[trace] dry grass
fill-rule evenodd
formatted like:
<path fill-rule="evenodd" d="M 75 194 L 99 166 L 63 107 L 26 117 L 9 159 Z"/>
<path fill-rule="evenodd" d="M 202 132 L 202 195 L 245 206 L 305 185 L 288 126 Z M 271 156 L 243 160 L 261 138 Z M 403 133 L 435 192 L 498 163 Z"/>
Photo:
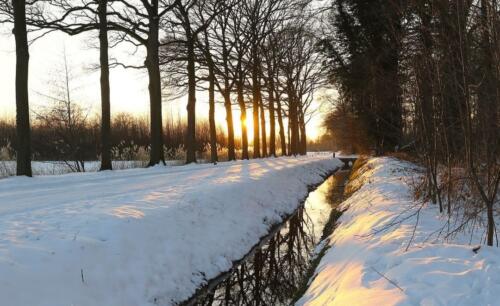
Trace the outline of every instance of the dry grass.
<path fill-rule="evenodd" d="M 351 173 L 349 177 L 349 183 L 346 185 L 344 193 L 346 197 L 348 197 L 358 190 L 362 186 L 364 182 L 361 181 L 362 174 L 371 169 L 368 167 L 365 167 L 370 157 L 362 155 L 357 159 L 352 168 Z"/>

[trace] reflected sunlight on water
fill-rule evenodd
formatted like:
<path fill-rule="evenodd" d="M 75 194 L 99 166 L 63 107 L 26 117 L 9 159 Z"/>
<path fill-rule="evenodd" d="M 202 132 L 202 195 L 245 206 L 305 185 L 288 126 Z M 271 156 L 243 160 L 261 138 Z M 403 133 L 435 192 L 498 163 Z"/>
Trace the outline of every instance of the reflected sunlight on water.
<path fill-rule="evenodd" d="M 194 296 L 181 305 L 289 305 L 307 282 L 310 270 L 313 266 L 312 259 L 317 245 L 320 241 L 324 231 L 336 206 L 342 201 L 344 181 L 349 173 L 345 171 L 340 171 L 330 177 L 314 191 L 310 193 L 304 203 L 281 227 L 276 233 L 268 237 L 265 243 L 237 264 L 227 273 L 211 281 Z M 260 168 L 260 176 L 267 171 L 266 167 L 283 167 L 283 165 L 270 161 L 266 166 Z M 233 175 L 238 175 L 237 171 Z"/>

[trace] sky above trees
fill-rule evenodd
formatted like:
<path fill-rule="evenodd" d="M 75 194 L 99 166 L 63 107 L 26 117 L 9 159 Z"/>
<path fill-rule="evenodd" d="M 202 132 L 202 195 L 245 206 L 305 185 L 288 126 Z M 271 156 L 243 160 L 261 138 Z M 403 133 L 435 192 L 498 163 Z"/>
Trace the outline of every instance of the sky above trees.
<path fill-rule="evenodd" d="M 62 54 L 66 52 L 74 78 L 73 97 L 93 114 L 97 114 L 99 110 L 99 72 L 92 68 L 97 65 L 99 60 L 99 52 L 94 33 L 88 33 L 73 37 L 59 32 L 55 32 L 47 35 L 33 43 L 30 47 L 30 98 L 32 102 L 32 108 L 40 107 L 47 102 L 43 95 L 48 95 L 51 91 L 51 84 L 57 77 L 58 72 L 63 66 Z M 110 82 L 112 115 L 122 112 L 127 112 L 139 116 L 147 116 L 149 109 L 147 74 L 145 70 L 125 69 L 117 67 L 111 70 Z M 0 117 L 15 117 L 15 94 L 14 90 L 15 66 L 15 47 L 10 25 L 0 25 Z M 185 109 L 186 97 L 169 97 L 164 98 L 164 114 L 169 116 L 185 118 L 186 114 Z M 311 138 L 317 138 L 322 132 L 321 126 L 323 115 L 321 111 L 308 122 L 308 133 Z M 132 56 L 133 50 L 122 48 L 111 48 L 110 53 L 112 58 L 124 59 L 129 62 L 143 58 L 139 55 Z M 197 113 L 202 117 L 206 117 L 208 106 L 206 93 L 199 91 L 198 96 Z M 216 118 L 218 123 L 225 123 L 225 114 L 222 103 L 217 105 Z M 326 90 L 318 94 L 316 103 L 318 108 L 323 96 L 332 93 Z M 233 111 L 233 118 L 239 118 L 239 112 L 236 107 Z M 252 132 L 252 120 L 248 120 L 249 132 Z M 236 133 L 240 133 L 239 126 L 235 125 Z M 218 102 L 223 102 L 220 96 Z"/>

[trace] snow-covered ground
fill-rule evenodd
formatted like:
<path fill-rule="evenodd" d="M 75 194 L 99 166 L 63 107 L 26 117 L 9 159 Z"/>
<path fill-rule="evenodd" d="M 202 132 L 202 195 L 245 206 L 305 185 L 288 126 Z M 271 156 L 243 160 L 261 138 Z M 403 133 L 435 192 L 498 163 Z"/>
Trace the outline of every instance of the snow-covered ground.
<path fill-rule="evenodd" d="M 35 176 L 58 175 L 77 172 L 77 167 L 74 161 L 70 161 L 66 162 L 62 161 L 32 161 L 31 165 L 33 174 Z M 148 164 L 148 160 L 112 160 L 113 170 L 119 170 L 139 168 L 145 168 Z M 0 160 L 0 179 L 16 175 L 16 160 Z M 100 161 L 85 161 L 85 172 L 97 172 L 100 168 Z M 179 159 L 172 159 L 166 160 L 166 166 L 179 166 L 184 164 L 185 159 L 180 151 L 177 157 L 183 157 Z M 332 152 L 324 151 L 319 152 L 308 152 L 308 156 L 332 156 Z M 210 161 L 199 158 L 197 163 L 210 163 Z"/>
<path fill-rule="evenodd" d="M 416 214 L 418 206 L 412 196 L 410 186 L 416 173 L 411 170 L 412 165 L 389 158 L 376 158 L 369 161 L 363 168 L 363 175 L 351 184 L 362 184 L 361 188 L 342 204 L 342 208 L 348 208 L 339 220 L 340 225 L 330 237 L 328 243 L 330 247 L 320 262 L 306 294 L 298 301 L 297 305 L 385 305 L 455 305 L 500 305 L 500 248 L 482 246 L 476 255 L 473 251 L 473 245 L 469 245 L 470 236 L 458 235 L 454 241 L 446 242 L 439 239 L 428 239 L 434 232 L 442 227 L 445 221 L 438 216 L 437 208 L 433 205 L 426 205 Z M 412 244 L 410 244 L 418 217 L 418 222 Z M 481 237 L 473 237 L 472 241 L 478 243 Z"/>
<path fill-rule="evenodd" d="M 232 260 L 240 259 L 268 230 L 271 225 L 280 221 L 283 216 L 292 212 L 307 194 L 307 185 L 320 183 L 324 175 L 342 164 L 327 154 L 306 157 L 269 159 L 176 167 L 160 167 L 96 173 L 78 173 L 54 176 L 8 178 L 0 180 L 0 296 L 4 305 L 76 305 L 168 305 L 188 297 L 205 281 L 230 268 Z"/>
<path fill-rule="evenodd" d="M 37 176 L 44 175 L 57 175 L 75 172 L 76 167 L 73 162 L 66 163 L 62 161 L 35 161 L 31 162 L 33 175 Z M 135 160 L 128 161 L 114 160 L 113 162 L 113 169 L 117 170 L 137 168 L 144 168 L 148 163 L 147 161 Z M 16 174 L 16 161 L 4 161 L 0 160 L 0 178 L 12 176 Z M 87 161 L 85 164 L 85 172 L 97 172 L 100 168 L 100 161 Z M 183 161 L 176 161 L 172 160 L 167 162 L 167 165 L 177 165 L 182 164 Z"/>

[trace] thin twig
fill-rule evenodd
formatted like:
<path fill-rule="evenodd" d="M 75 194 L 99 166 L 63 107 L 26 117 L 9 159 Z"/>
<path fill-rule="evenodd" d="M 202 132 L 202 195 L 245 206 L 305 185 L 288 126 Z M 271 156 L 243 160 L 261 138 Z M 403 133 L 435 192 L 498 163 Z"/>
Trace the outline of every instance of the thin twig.
<path fill-rule="evenodd" d="M 417 227 L 419 222 L 420 212 L 423 206 L 423 203 L 417 211 L 417 217 L 416 222 L 414 226 L 411 238 L 408 243 L 406 247 L 405 252 L 408 251 L 409 248 L 414 239 Z"/>
<path fill-rule="evenodd" d="M 383 274 L 378 271 L 373 267 L 369 267 L 373 270 L 378 274 L 384 278 L 393 285 L 399 289 L 403 292 L 405 291 L 394 281 L 393 281 L 387 277 Z"/>

